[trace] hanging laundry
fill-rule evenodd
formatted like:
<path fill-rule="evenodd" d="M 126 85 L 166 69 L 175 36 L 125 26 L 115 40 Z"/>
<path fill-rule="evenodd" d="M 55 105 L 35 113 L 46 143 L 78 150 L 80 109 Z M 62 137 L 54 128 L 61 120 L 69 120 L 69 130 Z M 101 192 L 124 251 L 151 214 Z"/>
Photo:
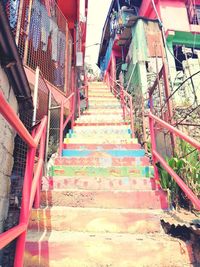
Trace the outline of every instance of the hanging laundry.
<path fill-rule="evenodd" d="M 51 39 L 52 47 L 52 60 L 53 60 L 57 62 L 58 60 L 58 34 L 59 30 L 56 22 L 51 19 L 50 22 Z"/>
<path fill-rule="evenodd" d="M 37 51 L 39 47 L 39 45 L 41 41 L 41 26 L 42 10 L 40 2 L 38 0 L 34 0 L 33 2 L 32 9 L 30 25 L 29 35 L 29 39 L 32 39 L 33 47 L 35 51 Z"/>
<path fill-rule="evenodd" d="M 47 51 L 48 44 L 48 40 L 50 33 L 50 19 L 48 15 L 48 13 L 44 5 L 41 5 L 41 34 L 42 50 L 45 51 Z"/>
<path fill-rule="evenodd" d="M 65 62 L 65 54 L 66 50 L 65 52 L 66 46 L 66 37 L 64 33 L 60 31 L 58 33 L 58 61 L 60 65 L 60 66 L 64 66 Z"/>
<path fill-rule="evenodd" d="M 10 0 L 10 4 L 9 17 L 10 27 L 13 29 L 16 25 L 18 17 L 18 13 L 20 0 Z"/>
<path fill-rule="evenodd" d="M 51 9 L 50 0 L 44 0 L 45 8 L 46 6 L 47 13 L 50 18 L 51 15 Z"/>
<path fill-rule="evenodd" d="M 64 85 L 64 68 L 60 66 L 56 63 L 55 65 L 54 76 L 54 85 L 58 86 L 59 87 L 63 87 Z"/>

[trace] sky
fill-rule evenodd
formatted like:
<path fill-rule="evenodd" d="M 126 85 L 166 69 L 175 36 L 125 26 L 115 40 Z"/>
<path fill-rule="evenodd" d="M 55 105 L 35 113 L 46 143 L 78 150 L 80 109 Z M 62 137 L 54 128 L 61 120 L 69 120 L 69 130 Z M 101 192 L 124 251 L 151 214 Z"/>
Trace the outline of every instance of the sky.
<path fill-rule="evenodd" d="M 88 9 L 87 31 L 86 46 L 86 54 L 85 61 L 90 64 L 94 67 L 97 62 L 98 58 L 99 49 L 100 45 L 94 45 L 92 44 L 100 43 L 101 39 L 102 31 L 109 8 L 112 0 L 89 0 Z"/>

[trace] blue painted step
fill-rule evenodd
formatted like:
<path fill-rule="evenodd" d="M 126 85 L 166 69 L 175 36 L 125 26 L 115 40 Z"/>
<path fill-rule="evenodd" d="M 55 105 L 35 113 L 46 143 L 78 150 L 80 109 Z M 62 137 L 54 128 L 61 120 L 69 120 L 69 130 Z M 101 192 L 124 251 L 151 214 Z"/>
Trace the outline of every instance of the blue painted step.
<path fill-rule="evenodd" d="M 100 157 L 103 157 L 104 154 L 107 155 L 114 157 L 143 157 L 145 154 L 145 150 L 141 149 L 135 150 L 100 150 L 102 151 L 96 150 L 72 150 L 64 149 L 62 152 L 62 156 L 67 157 L 84 157 L 91 156 L 95 154 L 100 153 Z"/>

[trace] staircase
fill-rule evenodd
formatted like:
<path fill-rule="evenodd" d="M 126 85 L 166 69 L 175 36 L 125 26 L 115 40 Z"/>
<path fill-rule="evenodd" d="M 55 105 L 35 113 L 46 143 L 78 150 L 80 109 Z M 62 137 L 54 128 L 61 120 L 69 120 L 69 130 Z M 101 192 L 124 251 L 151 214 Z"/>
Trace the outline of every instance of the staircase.
<path fill-rule="evenodd" d="M 153 169 L 136 139 L 131 138 L 131 132 L 127 122 L 122 120 L 122 112 L 119 101 L 112 95 L 103 83 L 91 83 L 89 90 L 89 100 L 90 108 L 77 120 L 74 129 L 69 132 L 64 141 L 63 157 L 56 159 L 49 178 L 44 178 L 41 199 L 41 209 L 32 210 L 26 244 L 25 267 L 31 267 L 35 266 L 50 267 L 148 267 L 191 266 L 192 256 L 190 245 L 180 240 L 167 236 L 162 229 L 160 222 L 160 216 L 168 207 L 167 195 L 164 191 L 157 189 L 153 177 Z"/>

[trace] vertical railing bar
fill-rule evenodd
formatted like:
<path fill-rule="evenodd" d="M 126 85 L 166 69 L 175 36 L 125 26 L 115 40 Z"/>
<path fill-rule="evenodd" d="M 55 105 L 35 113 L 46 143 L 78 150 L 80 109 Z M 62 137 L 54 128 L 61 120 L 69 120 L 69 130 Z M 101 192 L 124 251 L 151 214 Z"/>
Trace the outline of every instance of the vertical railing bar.
<path fill-rule="evenodd" d="M 49 141 L 50 131 L 50 127 L 51 113 L 51 109 L 52 95 L 51 91 L 49 91 L 48 104 L 48 111 L 47 124 L 46 139 L 45 157 L 45 162 L 44 175 L 47 175 L 47 168 L 48 152 Z"/>
<path fill-rule="evenodd" d="M 61 104 L 60 119 L 60 135 L 59 150 L 59 156 L 63 155 L 62 154 L 63 142 L 63 121 L 64 109 L 64 105 L 62 100 Z"/>
<path fill-rule="evenodd" d="M 37 65 L 35 76 L 34 94 L 33 100 L 33 104 L 34 108 L 33 113 L 32 125 L 34 126 L 36 122 L 37 111 L 38 97 L 39 81 L 40 70 L 38 66 Z"/>

